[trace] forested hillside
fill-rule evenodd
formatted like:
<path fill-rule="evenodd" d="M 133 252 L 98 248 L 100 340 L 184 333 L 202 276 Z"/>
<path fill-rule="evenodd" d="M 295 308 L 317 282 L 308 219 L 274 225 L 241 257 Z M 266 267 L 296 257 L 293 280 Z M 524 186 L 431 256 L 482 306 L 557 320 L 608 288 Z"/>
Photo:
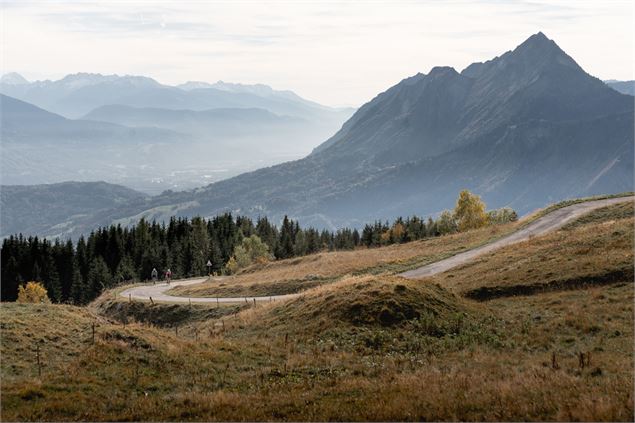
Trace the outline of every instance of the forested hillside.
<path fill-rule="evenodd" d="M 433 237 L 490 224 L 499 224 L 516 220 L 516 213 L 509 209 L 493 210 L 485 214 L 485 206 L 478 198 L 464 191 L 459 198 L 455 212 L 446 211 L 436 220 L 417 217 L 398 218 L 391 224 L 379 221 L 365 225 L 361 234 L 355 229 L 346 228 L 333 231 L 301 228 L 298 222 L 285 217 L 279 228 L 264 217 L 255 220 L 227 213 L 208 220 L 201 218 L 172 218 L 167 225 L 143 220 L 130 228 L 114 225 L 98 229 L 86 237 L 80 237 L 76 244 L 69 240 L 65 242 L 15 235 L 4 239 L 1 251 L 2 279 L 2 301 L 16 300 L 19 285 L 31 280 L 43 282 L 52 301 L 85 304 L 100 294 L 103 290 L 124 282 L 150 279 L 152 269 L 156 268 L 161 274 L 170 269 L 174 278 L 206 275 L 208 271 L 231 273 L 251 264 L 250 257 L 244 257 L 253 244 L 263 245 L 259 259 L 270 260 L 285 259 L 326 250 L 349 250 L 358 247 L 375 247 Z M 476 204 L 477 215 L 468 223 L 461 217 L 466 204 Z M 211 268 L 206 267 L 209 260 Z"/>

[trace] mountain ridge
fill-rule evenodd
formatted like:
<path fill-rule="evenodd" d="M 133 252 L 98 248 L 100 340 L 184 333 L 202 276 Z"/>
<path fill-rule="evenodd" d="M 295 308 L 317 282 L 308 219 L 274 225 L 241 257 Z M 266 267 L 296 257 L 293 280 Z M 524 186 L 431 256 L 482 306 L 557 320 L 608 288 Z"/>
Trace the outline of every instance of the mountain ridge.
<path fill-rule="evenodd" d="M 404 79 L 359 108 L 337 133 L 305 158 L 261 169 L 190 191 L 160 195 L 142 204 L 133 202 L 117 210 L 111 210 L 83 222 L 87 228 L 99 221 L 130 221 L 135 215 L 162 220 L 168 208 L 181 216 L 210 216 L 227 211 L 253 216 L 266 215 L 275 221 L 286 214 L 306 224 L 321 227 L 355 226 L 376 219 L 388 219 L 407 214 L 432 215 L 452 206 L 458 190 L 468 188 L 481 195 L 490 207 L 511 206 L 523 213 L 567 197 L 627 191 L 632 191 L 633 147 L 633 98 L 617 92 L 586 72 L 552 40 L 539 32 L 515 48 L 491 60 L 467 66 L 461 73 L 450 67 L 439 66 Z"/>

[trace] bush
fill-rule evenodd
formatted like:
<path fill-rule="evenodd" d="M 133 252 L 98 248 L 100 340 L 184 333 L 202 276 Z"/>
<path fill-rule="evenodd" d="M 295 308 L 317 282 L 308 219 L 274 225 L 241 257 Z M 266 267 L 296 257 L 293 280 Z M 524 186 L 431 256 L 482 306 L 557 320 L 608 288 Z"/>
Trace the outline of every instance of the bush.
<path fill-rule="evenodd" d="M 239 268 L 236 258 L 233 255 L 228 261 L 225 266 L 225 272 L 230 275 L 236 272 Z"/>
<path fill-rule="evenodd" d="M 518 220 L 518 216 L 516 212 L 510 208 L 507 207 L 503 208 L 490 211 L 487 214 L 489 224 L 503 224 L 511 222 L 514 222 Z"/>
<path fill-rule="evenodd" d="M 441 213 L 439 218 L 436 223 L 436 228 L 440 235 L 443 235 L 456 232 L 458 229 L 457 223 L 455 218 L 451 212 L 446 210 Z"/>
<path fill-rule="evenodd" d="M 239 269 L 247 267 L 254 263 L 262 263 L 270 260 L 269 247 L 256 235 L 252 235 L 249 237 L 243 238 L 242 243 L 234 248 L 234 253 L 230 261 L 233 259 L 233 263 L 228 262 L 226 268 L 230 273 L 234 273 Z"/>
<path fill-rule="evenodd" d="M 24 285 L 20 285 L 18 289 L 18 296 L 16 301 L 19 303 L 50 303 L 46 288 L 42 284 L 38 282 L 33 281 L 29 281 Z"/>

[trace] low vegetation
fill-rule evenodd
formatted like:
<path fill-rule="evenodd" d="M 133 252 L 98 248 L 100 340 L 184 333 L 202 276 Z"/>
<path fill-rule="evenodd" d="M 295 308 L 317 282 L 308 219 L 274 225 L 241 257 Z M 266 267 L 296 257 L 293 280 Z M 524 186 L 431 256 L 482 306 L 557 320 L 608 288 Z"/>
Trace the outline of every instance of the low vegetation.
<path fill-rule="evenodd" d="M 478 258 L 469 263 L 429 279 L 459 294 L 482 300 L 495 297 L 528 294 L 549 290 L 576 289 L 586 285 L 595 285 L 611 283 L 633 279 L 633 234 L 634 230 L 633 203 L 628 202 L 595 210 L 562 229 L 539 238 L 509 246 Z"/>
<path fill-rule="evenodd" d="M 409 244 L 414 251 L 408 257 L 403 246 L 330 253 L 252 266 L 234 278 L 252 278 L 253 283 L 292 274 L 298 280 L 320 271 L 338 278 L 288 301 L 244 306 L 240 309 L 159 305 L 118 301 L 106 294 L 88 308 L 60 305 L 3 303 L 0 307 L 2 327 L 2 420 L 151 420 L 155 421 L 272 420 L 498 420 L 633 421 L 633 394 L 633 276 L 623 275 L 604 283 L 575 284 L 510 296 L 489 296 L 477 302 L 468 293 L 480 287 L 523 286 L 551 280 L 565 280 L 570 275 L 594 279 L 598 269 L 609 272 L 633 261 L 633 216 L 632 207 L 619 205 L 599 210 L 557 232 L 484 256 L 474 263 L 422 281 L 406 280 L 390 274 L 391 269 L 430 258 L 429 246 L 438 256 L 463 248 L 462 243 L 478 244 L 511 227 L 490 227 Z M 373 267 L 366 264 L 382 254 L 385 261 Z M 601 265 L 602 250 L 607 258 Z"/>
<path fill-rule="evenodd" d="M 47 294 L 46 288 L 41 284 L 37 282 L 33 281 L 29 281 L 24 285 L 19 286 L 18 290 L 18 294 L 16 302 L 21 303 L 50 303 L 50 300 Z"/>

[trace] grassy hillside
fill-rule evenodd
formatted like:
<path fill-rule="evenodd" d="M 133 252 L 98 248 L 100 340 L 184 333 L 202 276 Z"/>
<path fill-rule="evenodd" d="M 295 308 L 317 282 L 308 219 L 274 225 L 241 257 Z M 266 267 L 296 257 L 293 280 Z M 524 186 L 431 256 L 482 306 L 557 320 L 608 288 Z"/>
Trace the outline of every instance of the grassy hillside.
<path fill-rule="evenodd" d="M 465 265 L 450 270 L 430 279 L 459 294 L 482 300 L 495 297 L 528 294 L 548 290 L 556 290 L 576 288 L 586 285 L 597 285 L 626 280 L 633 280 L 633 203 L 629 202 L 598 209 L 571 223 L 561 230 L 533 240 L 512 245 L 480 257 Z"/>
<path fill-rule="evenodd" d="M 473 248 L 503 236 L 515 230 L 522 222 L 488 227 L 472 231 L 379 248 L 320 253 L 303 257 L 277 261 L 252 266 L 235 276 L 223 279 L 215 278 L 203 284 L 177 287 L 168 292 L 172 295 L 191 297 L 203 296 L 224 296 L 277 295 L 297 292 L 334 282 L 351 275 L 368 275 L 393 274 L 419 267 Z"/>
<path fill-rule="evenodd" d="M 560 231 L 482 257 L 472 264 L 422 281 L 406 280 L 383 272 L 395 264 L 389 260 L 371 273 L 370 266 L 350 267 L 351 259 L 336 261 L 331 274 L 324 263 L 317 268 L 337 279 L 287 302 L 247 307 L 225 313 L 214 309 L 148 305 L 103 298 L 89 309 L 66 306 L 2 304 L 0 311 L 2 326 L 2 420 L 439 420 L 540 420 L 633 421 L 633 276 L 623 272 L 627 263 L 633 264 L 633 206 L 616 205 L 593 212 Z M 242 277 L 266 278 L 296 269 L 291 280 L 305 278 L 314 264 L 301 260 L 255 270 Z M 472 290 L 526 286 L 555 281 L 549 288 L 472 298 Z M 88 311 L 111 309 L 110 317 L 142 321 L 146 323 L 113 323 Z M 41 341 L 42 376 L 38 378 L 35 347 Z M 412 256 L 419 260 L 425 249 L 414 242 Z M 178 315 L 178 332 L 166 318 Z M 463 235 L 470 240 L 483 235 L 476 232 Z M 454 237 L 445 237 L 437 241 L 453 243 Z M 91 324 L 97 323 L 94 345 Z M 615 276 L 607 281 L 601 276 L 613 272 Z M 399 248 L 386 248 L 387 257 Z"/>

